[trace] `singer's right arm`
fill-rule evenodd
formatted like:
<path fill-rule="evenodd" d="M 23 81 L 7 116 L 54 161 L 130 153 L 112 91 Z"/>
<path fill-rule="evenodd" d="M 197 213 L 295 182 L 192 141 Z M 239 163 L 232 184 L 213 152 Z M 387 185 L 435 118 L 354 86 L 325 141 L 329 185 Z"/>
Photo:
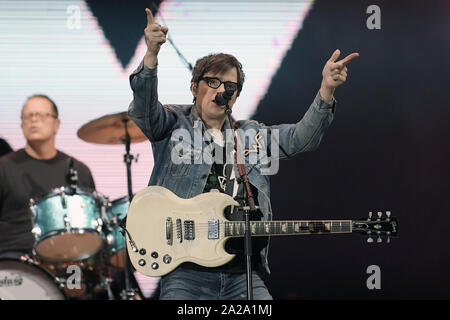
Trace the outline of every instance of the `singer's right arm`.
<path fill-rule="evenodd" d="M 146 7 L 147 21 L 147 25 L 144 31 L 147 47 L 147 51 L 143 60 L 139 66 L 130 76 L 130 84 L 133 91 L 133 100 L 129 107 L 128 114 L 150 141 L 155 142 L 164 139 L 171 131 L 176 122 L 175 115 L 163 106 L 158 100 L 158 96 L 157 87 L 158 83 L 157 78 L 157 66 L 158 62 L 157 58 L 161 45 L 166 42 L 167 27 L 163 27 L 156 23 L 150 10 Z"/>
<path fill-rule="evenodd" d="M 129 105 L 128 113 L 131 118 L 151 142 L 159 141 L 165 138 L 172 130 L 177 121 L 174 113 L 165 108 L 158 100 L 158 96 L 157 87 L 158 83 L 157 78 L 157 67 L 150 69 L 142 61 L 138 68 L 130 75 L 130 83 L 133 93 L 133 100 Z"/>

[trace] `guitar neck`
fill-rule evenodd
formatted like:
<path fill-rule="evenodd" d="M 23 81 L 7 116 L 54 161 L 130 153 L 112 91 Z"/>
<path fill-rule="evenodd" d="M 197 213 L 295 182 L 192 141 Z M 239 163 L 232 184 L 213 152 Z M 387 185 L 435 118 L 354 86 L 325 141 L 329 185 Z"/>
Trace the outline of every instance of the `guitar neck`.
<path fill-rule="evenodd" d="M 352 233 L 352 220 L 319 220 L 299 221 L 293 220 L 295 221 L 250 221 L 251 236 L 266 236 L 289 235 L 321 234 L 326 233 L 332 234 L 337 233 Z M 245 221 L 228 221 L 224 223 L 225 237 L 242 237 L 245 233 Z"/>

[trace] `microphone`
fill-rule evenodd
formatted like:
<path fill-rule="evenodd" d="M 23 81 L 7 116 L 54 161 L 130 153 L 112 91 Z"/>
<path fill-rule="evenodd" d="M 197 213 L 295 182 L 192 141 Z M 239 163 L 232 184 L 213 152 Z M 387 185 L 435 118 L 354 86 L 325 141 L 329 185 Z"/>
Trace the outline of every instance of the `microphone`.
<path fill-rule="evenodd" d="M 220 93 L 217 94 L 214 100 L 215 103 L 220 106 L 225 105 L 227 105 L 229 101 L 232 97 L 234 93 L 234 90 L 225 90 L 224 92 Z"/>

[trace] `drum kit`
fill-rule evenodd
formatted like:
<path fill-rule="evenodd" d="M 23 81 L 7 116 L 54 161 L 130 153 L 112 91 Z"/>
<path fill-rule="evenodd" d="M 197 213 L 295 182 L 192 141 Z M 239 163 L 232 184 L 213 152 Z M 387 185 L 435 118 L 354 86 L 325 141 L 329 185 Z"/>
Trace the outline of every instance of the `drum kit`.
<path fill-rule="evenodd" d="M 120 299 L 131 300 L 142 298 L 139 288 L 132 288 L 131 267 L 126 250 L 125 239 L 120 223 L 126 218 L 129 205 L 133 196 L 131 185 L 131 163 L 135 158 L 130 153 L 130 144 L 145 141 L 146 137 L 129 117 L 126 112 L 122 112 L 101 117 L 85 124 L 77 132 L 78 137 L 87 142 L 101 144 L 124 144 L 126 149 L 124 160 L 127 170 L 128 195 L 112 201 L 100 193 L 87 191 L 76 185 L 76 171 L 69 185 L 54 189 L 43 196 L 29 200 L 32 214 L 32 232 L 36 238 L 32 256 L 27 255 L 15 258 L 0 258 L 0 299 L 32 299 L 54 299 L 58 300 L 65 299 L 118 299 L 111 288 L 118 289 Z"/>

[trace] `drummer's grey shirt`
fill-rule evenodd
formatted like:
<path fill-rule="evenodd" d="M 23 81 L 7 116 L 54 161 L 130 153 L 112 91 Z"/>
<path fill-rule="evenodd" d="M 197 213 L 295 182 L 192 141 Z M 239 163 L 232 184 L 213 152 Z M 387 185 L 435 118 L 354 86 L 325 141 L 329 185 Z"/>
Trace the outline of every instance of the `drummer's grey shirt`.
<path fill-rule="evenodd" d="M 54 158 L 46 160 L 40 160 L 33 158 L 26 153 L 23 148 L 15 152 L 10 153 L 0 158 L 0 253 L 7 251 L 21 251 L 25 253 L 29 252 L 32 248 L 34 241 L 34 237 L 31 232 L 32 227 L 31 222 L 31 212 L 29 208 L 29 200 L 49 193 L 51 189 L 69 185 L 68 175 L 69 169 L 70 157 L 65 153 L 58 151 Z M 89 168 L 84 164 L 74 158 L 73 165 L 78 174 L 78 186 L 89 191 L 95 190 L 95 185 Z"/>

